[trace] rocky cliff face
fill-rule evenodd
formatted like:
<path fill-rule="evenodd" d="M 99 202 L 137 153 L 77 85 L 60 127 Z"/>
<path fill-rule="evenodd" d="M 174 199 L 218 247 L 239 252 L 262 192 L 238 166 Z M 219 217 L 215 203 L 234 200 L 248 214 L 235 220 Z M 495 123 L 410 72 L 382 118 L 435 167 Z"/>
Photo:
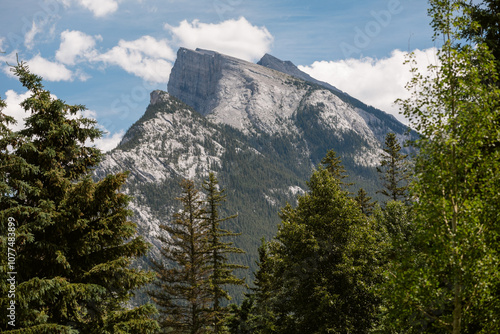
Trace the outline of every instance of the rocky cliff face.
<path fill-rule="evenodd" d="M 216 91 L 217 91 L 218 83 L 222 76 L 222 66 L 225 59 L 219 54 L 214 52 L 198 49 L 194 51 L 183 48 L 179 48 L 177 55 L 177 65 L 172 69 L 168 86 L 168 91 L 174 96 L 183 101 L 189 100 L 189 105 L 202 114 L 205 115 L 213 108 Z"/>

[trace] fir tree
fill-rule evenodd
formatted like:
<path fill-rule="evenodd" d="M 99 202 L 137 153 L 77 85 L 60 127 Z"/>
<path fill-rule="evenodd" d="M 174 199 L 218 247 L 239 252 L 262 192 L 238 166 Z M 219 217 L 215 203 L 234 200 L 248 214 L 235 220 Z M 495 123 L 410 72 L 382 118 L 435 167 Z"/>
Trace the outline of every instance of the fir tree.
<path fill-rule="evenodd" d="M 402 201 L 407 201 L 408 197 L 408 181 L 409 177 L 406 159 L 408 155 L 401 153 L 401 147 L 397 140 L 395 133 L 387 133 L 385 141 L 385 148 L 383 148 L 384 153 L 381 156 L 381 166 L 376 168 L 383 183 L 384 189 L 376 192 L 382 194 L 395 201 L 401 200 Z"/>
<path fill-rule="evenodd" d="M 359 204 L 362 213 L 368 216 L 372 215 L 376 202 L 370 202 L 371 198 L 371 197 L 367 195 L 366 191 L 362 188 L 360 188 L 355 198 L 354 197 L 355 201 Z"/>
<path fill-rule="evenodd" d="M 208 309 L 211 299 L 208 283 L 208 260 L 206 242 L 206 229 L 204 225 L 204 214 L 203 203 L 199 192 L 195 187 L 194 182 L 189 180 L 181 181 L 182 196 L 176 199 L 182 203 L 182 210 L 174 215 L 174 219 L 171 224 L 166 224 L 160 226 L 169 236 L 159 238 L 163 245 L 161 252 L 162 260 L 153 262 L 158 279 L 155 283 L 156 289 L 150 293 L 154 300 L 161 308 L 161 327 L 168 332 L 197 334 L 202 333 L 207 333 L 212 320 L 208 316 Z"/>
<path fill-rule="evenodd" d="M 228 220 L 236 217 L 236 215 L 222 218 L 220 214 L 220 207 L 226 198 L 223 190 L 219 190 L 218 181 L 214 173 L 210 173 L 208 179 L 204 182 L 203 187 L 206 192 L 206 211 L 207 242 L 209 258 L 209 267 L 211 271 L 209 279 L 210 285 L 210 291 L 212 296 L 213 302 L 211 310 L 213 322 L 213 330 L 216 334 L 225 332 L 223 324 L 228 312 L 228 308 L 222 304 L 226 300 L 232 299 L 225 289 L 227 285 L 245 285 L 244 280 L 236 277 L 233 272 L 237 269 L 247 269 L 246 266 L 229 263 L 228 254 L 241 254 L 245 251 L 233 246 L 232 242 L 223 241 L 229 237 L 234 237 L 239 235 L 221 227 L 221 224 Z"/>
<path fill-rule="evenodd" d="M 1 191 L 0 206 L 2 249 L 5 245 L 6 223 L 9 217 L 16 221 L 16 238 L 14 247 L 16 251 L 16 327 L 12 328 L 3 316 L 0 321 L 0 328 L 8 332 L 14 329 L 29 333 L 151 333 L 158 329 L 157 323 L 149 317 L 156 312 L 152 304 L 128 309 L 124 306 L 132 295 L 132 291 L 151 281 L 154 276 L 147 272 L 130 268 L 131 260 L 146 254 L 148 246 L 136 233 L 136 226 L 126 218 L 132 213 L 127 208 L 130 198 L 119 192 L 127 177 L 124 173 L 109 176 L 99 181 L 93 181 L 90 174 L 100 161 L 101 153 L 97 148 L 86 146 L 86 142 L 99 138 L 102 132 L 95 128 L 95 121 L 77 116 L 85 107 L 69 105 L 51 97 L 50 92 L 44 89 L 40 77 L 32 74 L 23 62 L 12 69 L 32 95 L 20 105 L 29 113 L 25 129 L 13 134 L 5 129 L 7 119 L 2 115 L 0 130 L 7 135 L 0 140 L 1 167 L 0 172 Z M 0 298 L 0 307 L 5 310 L 9 301 L 5 293 Z"/>

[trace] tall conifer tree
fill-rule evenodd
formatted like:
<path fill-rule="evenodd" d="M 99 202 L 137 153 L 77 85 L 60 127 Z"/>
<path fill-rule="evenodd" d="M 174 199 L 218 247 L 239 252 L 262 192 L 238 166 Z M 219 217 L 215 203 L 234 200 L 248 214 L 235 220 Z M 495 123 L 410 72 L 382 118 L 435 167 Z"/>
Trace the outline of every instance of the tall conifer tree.
<path fill-rule="evenodd" d="M 24 129 L 13 135 L 4 129 L 6 118 L 2 115 L 1 131 L 8 135 L 0 140 L 0 152 L 2 156 L 0 209 L 2 249 L 5 245 L 6 223 L 9 216 L 16 221 L 16 306 L 16 323 L 15 328 L 6 323 L 5 316 L 0 319 L 0 328 L 7 333 L 14 329 L 29 333 L 151 333 L 158 329 L 157 322 L 149 318 L 156 310 L 150 305 L 127 309 L 125 305 L 132 295 L 133 290 L 151 281 L 153 274 L 130 268 L 131 261 L 147 252 L 148 246 L 136 233 L 136 226 L 126 218 L 131 214 L 127 208 L 130 198 L 119 191 L 126 179 L 126 174 L 111 175 L 95 183 L 90 174 L 100 161 L 101 153 L 97 148 L 86 146 L 86 142 L 99 138 L 102 134 L 95 126 L 95 121 L 77 116 L 85 107 L 69 105 L 52 97 L 43 87 L 41 78 L 31 73 L 23 62 L 12 69 L 32 95 L 20 105 L 29 113 Z M 0 297 L 0 308 L 5 310 L 9 301 L 3 293 Z M 2 267 L 2 276 L 6 273 Z"/>
<path fill-rule="evenodd" d="M 408 197 L 408 185 L 409 179 L 407 162 L 406 159 L 408 155 L 401 153 L 401 147 L 394 133 L 387 133 L 385 141 L 385 148 L 383 148 L 384 153 L 381 156 L 381 166 L 376 168 L 379 173 L 383 184 L 384 189 L 377 191 L 394 201 L 407 201 Z"/>
<path fill-rule="evenodd" d="M 209 267 L 211 271 L 209 279 L 210 283 L 210 289 L 213 300 L 212 308 L 213 326 L 214 333 L 221 333 L 225 332 L 223 324 L 228 313 L 228 309 L 222 302 L 232 299 L 225 288 L 229 285 L 245 285 L 245 280 L 235 277 L 234 270 L 239 269 L 247 269 L 246 266 L 229 263 L 228 254 L 241 254 L 245 251 L 233 246 L 233 242 L 226 241 L 227 238 L 240 235 L 222 227 L 223 223 L 231 219 L 236 218 L 236 215 L 226 217 L 222 217 L 220 213 L 220 208 L 226 197 L 224 189 L 219 188 L 218 181 L 214 173 L 210 173 L 208 179 L 204 182 L 203 187 L 206 192 L 206 211 L 207 243 L 209 254 Z"/>
<path fill-rule="evenodd" d="M 372 202 L 371 200 L 372 198 L 371 197 L 367 195 L 366 191 L 362 188 L 360 188 L 355 198 L 354 197 L 355 201 L 359 204 L 362 213 L 368 216 L 372 215 L 376 202 Z"/>
<path fill-rule="evenodd" d="M 158 279 L 155 283 L 156 289 L 150 293 L 156 303 L 161 307 L 160 311 L 162 316 L 160 322 L 162 328 L 167 332 L 198 334 L 209 332 L 212 320 L 208 315 L 208 311 L 212 297 L 209 289 L 208 278 L 208 254 L 206 242 L 206 228 L 204 224 L 204 213 L 203 202 L 199 192 L 195 187 L 194 182 L 189 180 L 181 181 L 182 193 L 181 197 L 177 198 L 182 204 L 182 210 L 174 215 L 174 219 L 171 223 L 159 226 L 167 233 L 168 237 L 159 237 L 163 245 L 161 252 L 162 259 L 158 261 L 153 261 Z"/>

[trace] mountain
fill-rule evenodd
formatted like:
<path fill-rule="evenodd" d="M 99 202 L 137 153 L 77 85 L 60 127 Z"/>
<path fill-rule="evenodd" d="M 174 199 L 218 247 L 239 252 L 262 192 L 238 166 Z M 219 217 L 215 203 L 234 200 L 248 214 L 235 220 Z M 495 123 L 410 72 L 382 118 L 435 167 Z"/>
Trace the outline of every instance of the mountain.
<path fill-rule="evenodd" d="M 168 93 L 158 90 L 151 93 L 151 102 L 145 113 L 127 132 L 118 147 L 108 153 L 95 173 L 97 177 L 113 172 L 128 170 L 130 175 L 124 191 L 133 197 L 131 205 L 140 234 L 153 244 L 152 256 L 157 256 L 159 224 L 168 222 L 179 206 L 174 199 L 180 192 L 179 182 L 183 177 L 199 181 L 206 177 L 209 171 L 214 171 L 227 192 L 227 202 L 223 209 L 226 215 L 238 214 L 238 218 L 229 221 L 229 229 L 243 233 L 234 242 L 248 252 L 244 257 L 239 256 L 238 261 L 251 267 L 246 274 L 250 280 L 261 237 L 274 237 L 279 219 L 278 212 L 287 202 L 295 203 L 297 194 L 303 193 L 312 169 L 330 149 L 334 149 L 341 157 L 352 182 L 368 191 L 373 196 L 379 187 L 376 168 L 386 132 L 394 132 L 403 141 L 406 128 L 393 117 L 381 111 L 366 105 L 335 88 L 312 79 L 289 62 L 283 62 L 269 55 L 264 56 L 259 65 L 208 50 L 180 48 L 168 84 Z M 147 265 L 147 260 L 139 264 Z"/>

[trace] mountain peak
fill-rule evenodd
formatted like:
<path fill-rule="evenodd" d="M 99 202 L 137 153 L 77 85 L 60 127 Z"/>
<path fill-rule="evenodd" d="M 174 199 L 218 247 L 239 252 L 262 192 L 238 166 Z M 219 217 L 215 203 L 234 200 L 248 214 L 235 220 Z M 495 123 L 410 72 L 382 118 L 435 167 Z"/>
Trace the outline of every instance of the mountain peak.
<path fill-rule="evenodd" d="M 159 103 L 163 103 L 169 100 L 170 99 L 170 95 L 167 92 L 159 90 L 155 90 L 150 93 L 150 105 L 155 105 Z"/>
<path fill-rule="evenodd" d="M 265 54 L 260 60 L 257 64 L 276 70 L 280 72 L 285 73 L 299 79 L 309 82 L 313 83 L 326 88 L 338 92 L 343 92 L 335 87 L 325 82 L 315 79 L 308 74 L 302 71 L 294 64 L 290 61 L 284 61 L 277 58 L 269 54 Z"/>

